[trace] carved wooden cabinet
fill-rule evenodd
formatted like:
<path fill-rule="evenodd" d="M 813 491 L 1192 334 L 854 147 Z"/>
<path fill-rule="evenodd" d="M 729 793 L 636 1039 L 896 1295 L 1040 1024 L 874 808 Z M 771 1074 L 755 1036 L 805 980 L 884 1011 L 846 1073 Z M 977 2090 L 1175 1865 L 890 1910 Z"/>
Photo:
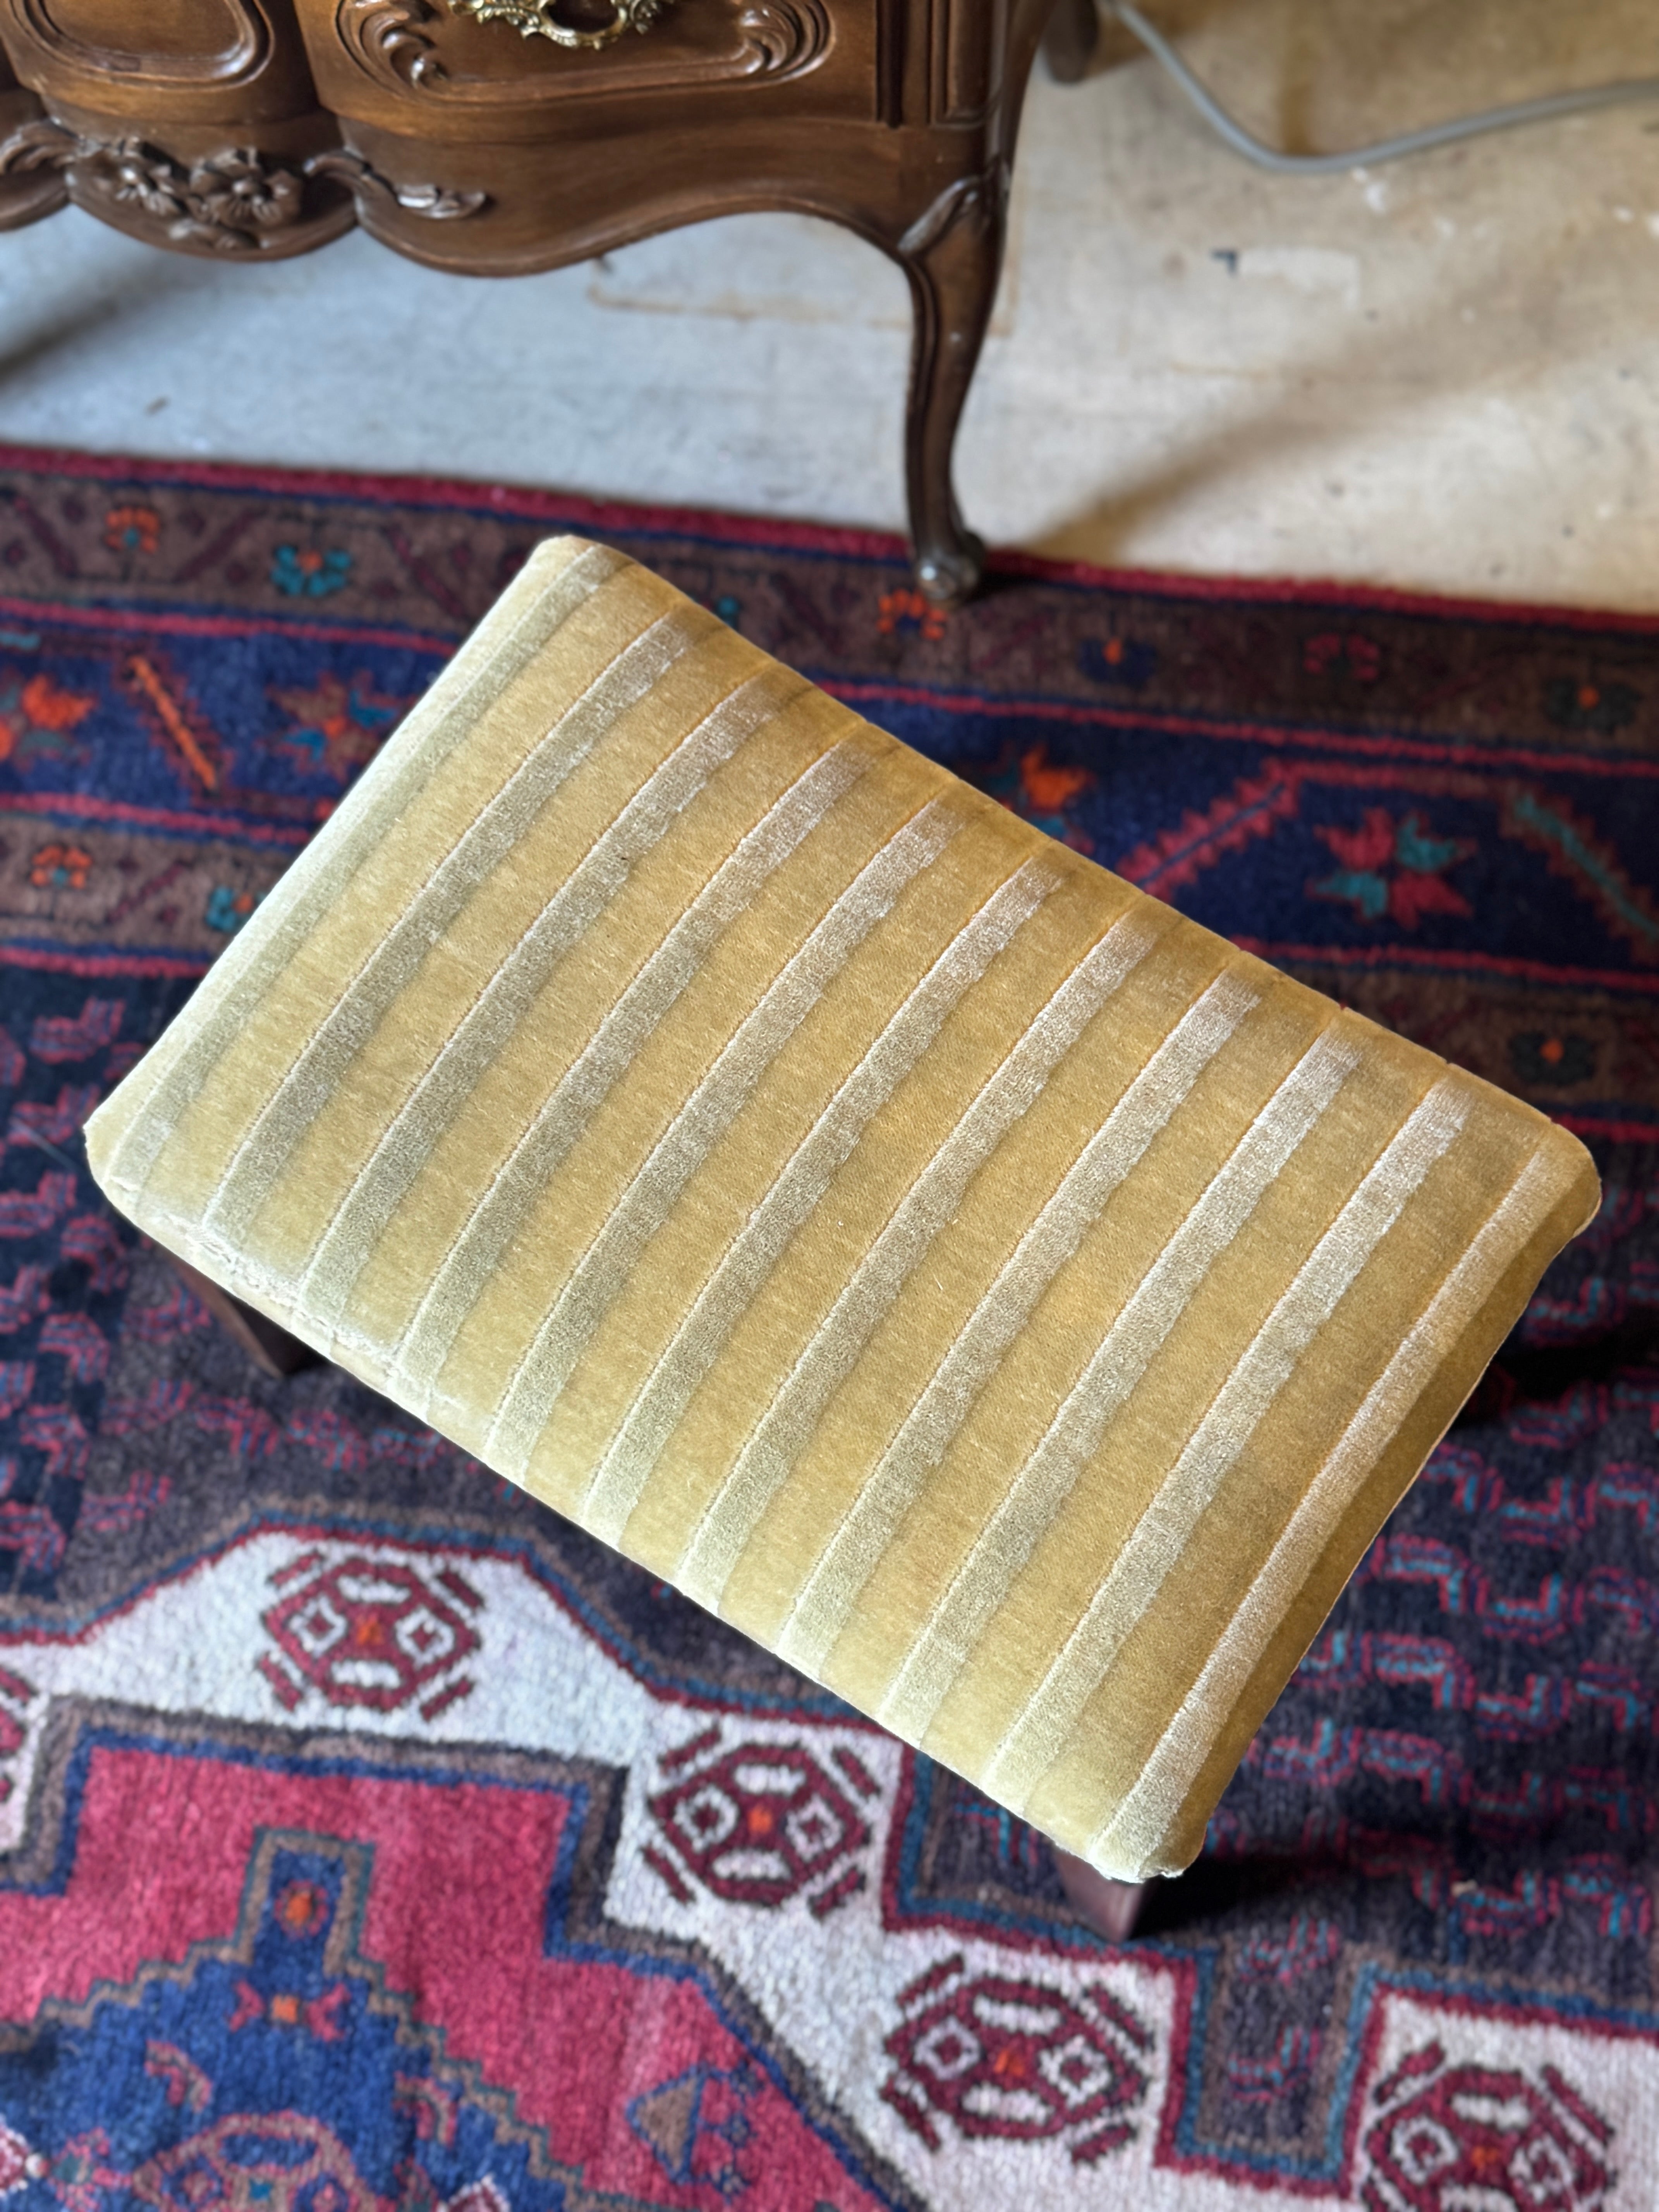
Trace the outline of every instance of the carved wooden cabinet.
<path fill-rule="evenodd" d="M 396 250 L 447 270 L 504 276 L 590 257 L 659 229 L 739 210 L 793 209 L 842 222 L 895 257 L 911 282 L 915 329 L 907 428 L 908 490 L 918 579 L 937 600 L 959 599 L 977 580 L 981 551 L 957 511 L 951 480 L 951 445 L 993 302 L 1019 105 L 1050 0 L 0 0 L 0 228 L 30 222 L 70 200 L 140 239 L 179 251 L 246 259 L 310 251 L 357 222 Z"/>

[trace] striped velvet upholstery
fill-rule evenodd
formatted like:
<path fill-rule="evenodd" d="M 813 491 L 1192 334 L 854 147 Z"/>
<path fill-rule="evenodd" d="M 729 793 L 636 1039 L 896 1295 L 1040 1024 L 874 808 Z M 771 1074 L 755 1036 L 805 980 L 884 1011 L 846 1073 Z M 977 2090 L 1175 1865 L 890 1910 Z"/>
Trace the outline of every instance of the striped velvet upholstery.
<path fill-rule="evenodd" d="M 1180 1868 L 1249 1737 L 1340 1588 L 1560 1246 L 1593 1212 L 1597 1184 L 1583 1147 L 1535 1113 L 1283 977 L 1039 834 L 842 708 L 617 553 L 568 538 L 545 545 L 87 1133 L 100 1182 L 143 1229 L 337 1361 L 1117 1876 Z"/>

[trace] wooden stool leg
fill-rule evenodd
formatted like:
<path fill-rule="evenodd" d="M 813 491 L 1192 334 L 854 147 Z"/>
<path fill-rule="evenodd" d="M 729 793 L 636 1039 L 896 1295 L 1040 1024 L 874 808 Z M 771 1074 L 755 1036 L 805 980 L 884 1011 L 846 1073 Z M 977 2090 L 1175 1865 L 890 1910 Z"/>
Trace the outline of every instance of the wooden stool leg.
<path fill-rule="evenodd" d="M 1114 1942 L 1126 1942 L 1133 1936 L 1148 1885 L 1122 1882 L 1103 1876 L 1082 1858 L 1055 1848 L 1057 1869 L 1070 1904 L 1095 1931 Z"/>
<path fill-rule="evenodd" d="M 319 1354 L 255 1309 L 231 1295 L 179 1257 L 169 1252 L 165 1255 L 174 1271 L 259 1370 L 271 1378 L 280 1380 L 321 1363 Z"/>
<path fill-rule="evenodd" d="M 902 236 L 893 250 L 911 283 L 915 328 L 906 436 L 907 477 L 914 556 L 918 585 L 929 599 L 946 607 L 969 597 L 981 579 L 984 548 L 963 524 L 952 487 L 951 464 L 955 436 L 994 304 L 1005 237 L 1008 168 L 1000 160 L 982 174 L 957 179 Z"/>
<path fill-rule="evenodd" d="M 1099 40 L 1099 23 L 1095 0 L 1057 0 L 1042 40 L 1042 53 L 1051 76 L 1059 82 L 1069 84 L 1082 81 Z"/>

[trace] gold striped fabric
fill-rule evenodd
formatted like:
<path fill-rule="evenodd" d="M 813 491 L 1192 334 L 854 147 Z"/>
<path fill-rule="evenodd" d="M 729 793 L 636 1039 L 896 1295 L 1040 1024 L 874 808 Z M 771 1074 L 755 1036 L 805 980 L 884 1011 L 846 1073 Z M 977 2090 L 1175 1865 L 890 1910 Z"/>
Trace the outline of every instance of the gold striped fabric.
<path fill-rule="evenodd" d="M 111 1198 L 158 1240 L 409 1409 L 1120 1878 L 1183 1866 L 1236 1761 L 1357 1562 L 1597 1191 L 1583 1148 L 1535 1113 L 1275 973 L 1036 832 L 844 709 L 615 551 L 567 538 L 546 544 L 211 972 L 185 1012 L 88 1126 L 94 1168 Z"/>

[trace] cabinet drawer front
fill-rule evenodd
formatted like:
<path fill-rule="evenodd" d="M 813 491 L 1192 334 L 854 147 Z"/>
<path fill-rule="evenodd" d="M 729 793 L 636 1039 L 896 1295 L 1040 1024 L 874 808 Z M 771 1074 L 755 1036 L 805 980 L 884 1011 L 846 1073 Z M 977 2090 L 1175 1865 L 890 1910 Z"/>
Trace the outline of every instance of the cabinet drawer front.
<path fill-rule="evenodd" d="M 336 111 L 393 126 L 438 133 L 499 140 L 533 133 L 540 120 L 568 104 L 686 93 L 733 93 L 811 82 L 813 112 L 874 113 L 877 57 L 876 0 L 300 0 L 301 18 L 324 101 Z"/>
<path fill-rule="evenodd" d="M 112 115 L 130 112 L 152 122 L 225 119 L 248 123 L 308 109 L 315 99 L 291 0 L 0 0 L 0 33 L 21 79 L 49 99 Z"/>

